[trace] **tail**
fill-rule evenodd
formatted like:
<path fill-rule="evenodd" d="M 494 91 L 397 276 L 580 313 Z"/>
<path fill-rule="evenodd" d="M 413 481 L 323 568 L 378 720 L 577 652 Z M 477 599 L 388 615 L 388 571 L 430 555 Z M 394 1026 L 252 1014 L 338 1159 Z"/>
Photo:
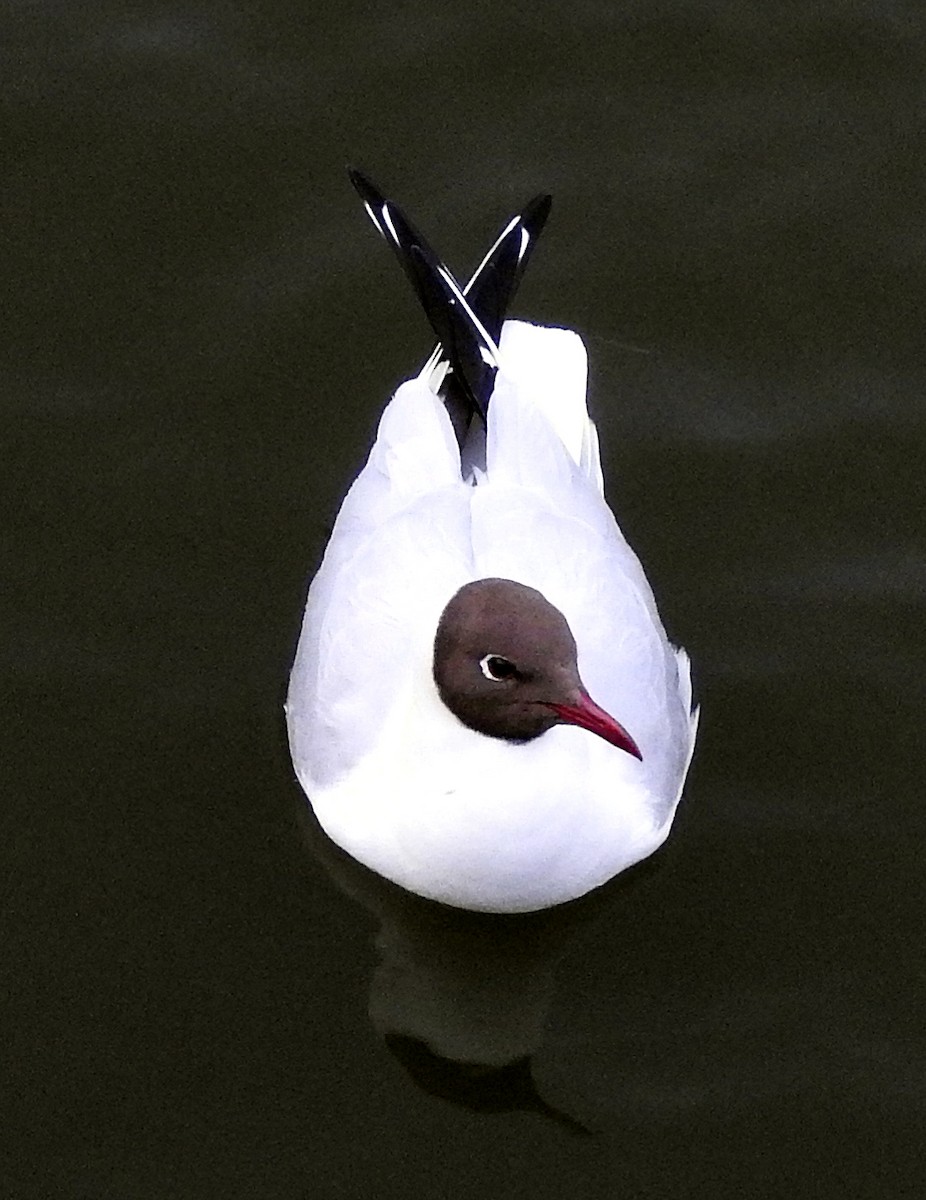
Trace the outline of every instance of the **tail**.
<path fill-rule="evenodd" d="M 407 275 L 439 341 L 425 367 L 438 378 L 440 394 L 446 404 L 461 446 L 474 414 L 484 423 L 498 365 L 498 344 L 506 312 L 520 282 L 534 246 L 551 210 L 551 196 L 539 194 L 505 225 L 464 289 L 395 203 L 388 201 L 370 180 L 359 171 L 349 169 L 349 176 L 379 234 L 389 242 Z"/>

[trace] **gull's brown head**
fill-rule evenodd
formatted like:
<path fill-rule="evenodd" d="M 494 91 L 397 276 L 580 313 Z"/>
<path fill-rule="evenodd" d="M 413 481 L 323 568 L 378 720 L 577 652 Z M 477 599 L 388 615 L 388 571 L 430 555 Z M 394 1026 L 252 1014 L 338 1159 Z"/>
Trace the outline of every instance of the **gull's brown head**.
<path fill-rule="evenodd" d="M 482 734 L 513 742 L 531 741 L 557 724 L 579 725 L 639 759 L 643 758 L 630 733 L 591 699 L 579 676 L 575 640 L 564 615 L 537 590 L 507 579 L 490 578 L 469 583 L 456 592 L 442 613 L 435 636 L 433 674 L 442 701 L 466 726 Z"/>

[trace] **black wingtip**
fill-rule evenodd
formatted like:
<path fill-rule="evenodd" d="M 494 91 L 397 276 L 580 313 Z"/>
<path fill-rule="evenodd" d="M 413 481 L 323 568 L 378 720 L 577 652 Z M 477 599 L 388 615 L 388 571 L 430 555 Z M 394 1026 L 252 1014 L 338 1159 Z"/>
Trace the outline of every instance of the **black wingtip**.
<path fill-rule="evenodd" d="M 553 196 L 548 193 L 541 193 L 532 199 L 523 209 L 521 215 L 522 223 L 533 227 L 533 236 L 537 236 L 549 217 L 552 207 Z"/>
<path fill-rule="evenodd" d="M 509 308 L 537 241 L 551 210 L 553 198 L 546 193 L 535 197 L 505 225 L 467 285 L 465 292 L 473 308 L 497 343 Z"/>
<path fill-rule="evenodd" d="M 348 175 L 374 225 L 392 248 L 409 280 L 450 363 L 455 384 L 462 388 L 469 404 L 484 417 L 496 349 L 491 337 L 486 337 L 453 275 L 399 207 L 387 198 L 365 174 L 355 168 L 349 168 Z"/>
<path fill-rule="evenodd" d="M 355 167 L 347 166 L 347 173 L 350 181 L 364 202 L 376 203 L 381 202 L 385 199 L 367 175 Z"/>
<path fill-rule="evenodd" d="M 387 202 L 385 198 L 369 178 L 362 171 L 348 165 L 347 173 L 351 183 L 357 192 L 370 218 L 377 230 L 383 237 L 387 237 L 387 232 L 382 223 L 382 211 Z"/>
<path fill-rule="evenodd" d="M 508 308 L 551 208 L 552 199 L 547 193 L 536 196 L 506 224 L 464 290 L 397 205 L 388 200 L 368 176 L 350 165 L 346 171 L 373 224 L 392 248 L 409 279 L 450 365 L 447 388 L 461 388 L 467 402 L 485 419 L 497 363 L 497 345 Z"/>

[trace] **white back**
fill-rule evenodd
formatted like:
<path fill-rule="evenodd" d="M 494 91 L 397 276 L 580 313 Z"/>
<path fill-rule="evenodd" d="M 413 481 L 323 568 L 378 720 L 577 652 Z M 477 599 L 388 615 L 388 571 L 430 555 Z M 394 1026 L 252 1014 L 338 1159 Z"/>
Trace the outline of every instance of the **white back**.
<path fill-rule="evenodd" d="M 525 910 L 577 896 L 655 849 L 668 832 L 692 750 L 695 730 L 687 658 L 668 644 L 646 577 L 603 500 L 597 438 L 586 408 L 586 355 L 580 338 L 569 331 L 506 321 L 500 342 L 500 369 L 489 408 L 485 471 L 464 484 L 456 441 L 444 408 L 421 377 L 402 385 L 384 413 L 370 458 L 345 499 L 321 567 L 311 587 L 286 708 L 295 767 L 323 825 L 337 842 L 370 866 L 416 891 L 467 907 Z M 564 613 L 577 641 L 579 671 L 592 697 L 629 729 L 644 755 L 642 764 L 583 730 L 557 728 L 524 748 L 468 731 L 440 705 L 429 667 L 437 621 L 449 598 L 467 581 L 492 576 L 514 579 L 539 590 Z M 572 816 L 559 810 L 553 777 L 561 789 L 585 788 L 587 794 Z M 544 879 L 524 858 L 531 846 L 544 857 Z M 554 828 L 570 829 L 568 855 L 552 840 Z M 600 846 L 611 832 L 625 847 Z M 506 890 L 505 870 L 518 879 Z M 583 854 L 591 864 L 583 882 Z"/>

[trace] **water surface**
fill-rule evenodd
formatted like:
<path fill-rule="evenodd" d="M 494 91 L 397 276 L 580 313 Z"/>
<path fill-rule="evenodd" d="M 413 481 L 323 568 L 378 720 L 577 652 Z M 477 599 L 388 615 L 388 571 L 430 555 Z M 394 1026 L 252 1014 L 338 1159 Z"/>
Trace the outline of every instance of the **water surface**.
<path fill-rule="evenodd" d="M 910 1197 L 922 1190 L 926 1060 L 922 1021 L 924 608 L 922 298 L 926 281 L 921 76 L 926 30 L 913 5 L 670 3 L 433 6 L 414 0 L 380 13 L 363 4 L 11 6 L 3 19 L 3 214 L 4 580 L 0 609 L 6 654 L 0 925 L 4 1075 L 0 1191 L 14 1198 L 580 1197 Z M 368 227 L 343 171 L 360 164 L 418 218 L 458 274 L 474 264 L 503 217 L 538 190 L 554 193 L 554 213 L 517 299 L 517 315 L 570 325 L 586 337 L 610 501 L 653 580 L 670 633 L 691 651 L 704 713 L 699 747 L 671 843 L 655 861 L 580 909 L 512 925 L 441 919 L 353 871 L 314 838 L 286 757 L 280 708 L 308 579 L 390 391 L 429 351 L 428 332 L 392 259 Z M 459 1061 L 521 1064 L 504 1077 L 440 1069 L 409 1045 L 425 1036 Z"/>

